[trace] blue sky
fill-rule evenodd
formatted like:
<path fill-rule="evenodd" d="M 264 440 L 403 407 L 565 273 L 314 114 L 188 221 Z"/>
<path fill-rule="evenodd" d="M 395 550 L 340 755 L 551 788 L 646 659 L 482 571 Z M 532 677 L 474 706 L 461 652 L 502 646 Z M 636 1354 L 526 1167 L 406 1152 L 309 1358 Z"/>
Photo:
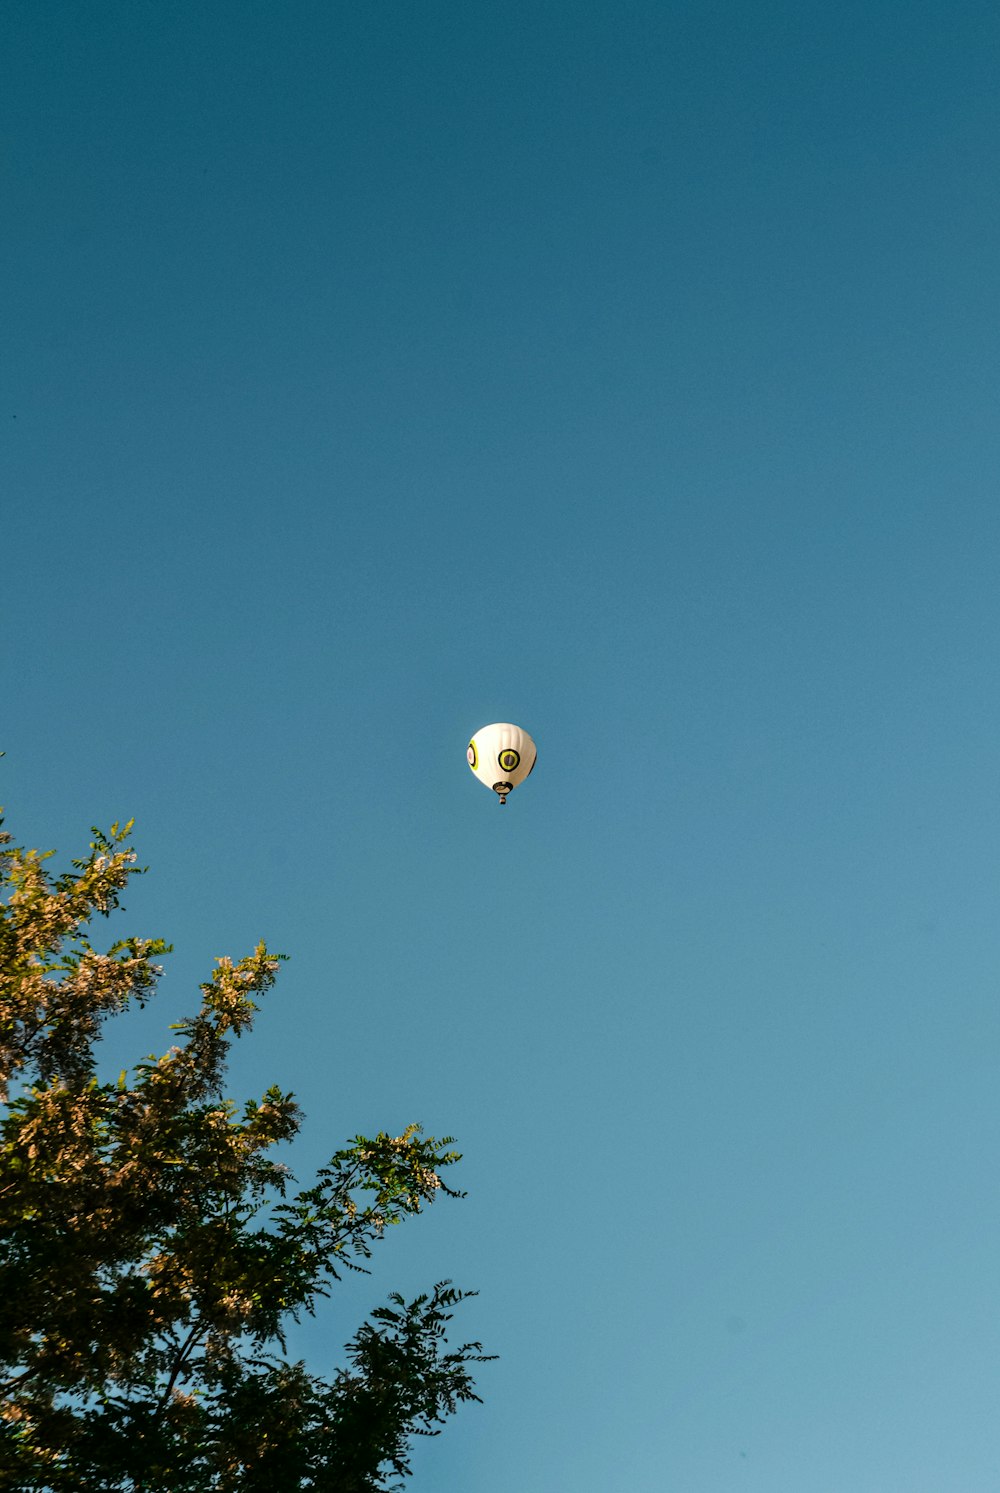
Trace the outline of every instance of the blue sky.
<path fill-rule="evenodd" d="M 1000 1487 L 996 1400 L 1000 1372 L 998 631 L 997 12 L 987 3 L 484 4 L 40 3 L 2 18 L 2 529 L 4 600 L 2 799 L 16 837 L 76 854 L 91 823 L 133 816 L 147 876 L 128 897 L 129 927 L 175 942 L 161 997 L 109 1039 L 109 1062 L 162 1046 L 214 959 L 265 938 L 292 958 L 230 1074 L 234 1095 L 277 1082 L 297 1092 L 309 1119 L 292 1161 L 303 1176 L 355 1131 L 420 1122 L 459 1138 L 467 1199 L 408 1224 L 300 1342 L 321 1372 L 372 1304 L 445 1276 L 482 1291 L 459 1325 L 501 1356 L 481 1377 L 484 1400 L 418 1450 L 413 1488 L 491 1493 L 955 1493 Z M 501 812 L 464 765 L 468 734 L 493 719 L 519 722 L 539 743 L 539 768 Z"/>

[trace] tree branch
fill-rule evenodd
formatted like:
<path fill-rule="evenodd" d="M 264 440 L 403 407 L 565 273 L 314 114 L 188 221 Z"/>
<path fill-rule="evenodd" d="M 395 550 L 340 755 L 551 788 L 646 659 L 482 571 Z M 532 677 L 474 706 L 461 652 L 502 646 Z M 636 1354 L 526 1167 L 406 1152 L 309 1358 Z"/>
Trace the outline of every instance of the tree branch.
<path fill-rule="evenodd" d="M 176 1358 L 169 1380 L 154 1412 L 154 1420 L 160 1415 L 166 1406 L 179 1376 L 192 1349 L 196 1346 L 201 1334 L 200 1324 L 195 1323 L 181 1347 Z"/>

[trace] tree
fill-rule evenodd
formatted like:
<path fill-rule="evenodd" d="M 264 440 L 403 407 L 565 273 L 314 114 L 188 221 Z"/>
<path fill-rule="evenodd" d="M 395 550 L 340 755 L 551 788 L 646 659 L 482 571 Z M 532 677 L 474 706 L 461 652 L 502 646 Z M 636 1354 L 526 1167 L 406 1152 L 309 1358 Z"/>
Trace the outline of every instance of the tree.
<path fill-rule="evenodd" d="M 408 1473 L 411 1436 L 434 1433 L 461 1401 L 477 1400 L 469 1365 L 485 1360 L 478 1342 L 449 1349 L 445 1327 L 463 1294 L 445 1281 L 411 1302 L 395 1294 L 359 1328 L 334 1379 L 326 1382 L 287 1358 L 285 1332 L 348 1269 L 361 1269 L 385 1230 L 450 1190 L 440 1175 L 459 1155 L 412 1125 L 400 1136 L 355 1137 L 301 1192 L 271 1152 L 299 1130 L 301 1115 L 292 1096 L 274 1088 L 239 1108 L 221 1092 L 229 1044 L 251 1028 L 257 1001 L 273 984 L 278 963 L 263 944 L 239 963 L 223 958 L 202 990 L 199 1012 L 177 1026 L 178 1044 L 107 1084 L 97 1078 L 95 1052 L 103 1020 L 153 995 L 167 944 L 129 937 L 98 953 L 86 933 L 95 914 L 110 915 L 136 868 L 129 826 L 94 833 L 89 855 L 55 878 L 48 874 L 45 855 L 13 848 L 8 833 L 0 837 L 0 995 L 0 1376 L 0 1488 L 58 1493 L 212 1493 L 302 1490 L 373 1493 Z"/>

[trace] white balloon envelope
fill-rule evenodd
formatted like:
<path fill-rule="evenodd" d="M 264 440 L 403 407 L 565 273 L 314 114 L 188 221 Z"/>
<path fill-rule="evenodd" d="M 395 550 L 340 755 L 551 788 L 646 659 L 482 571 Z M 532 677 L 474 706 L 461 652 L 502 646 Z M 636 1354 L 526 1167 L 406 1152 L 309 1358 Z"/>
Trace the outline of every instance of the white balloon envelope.
<path fill-rule="evenodd" d="M 501 805 L 505 804 L 507 795 L 529 776 L 535 764 L 537 754 L 535 744 L 530 735 L 519 727 L 510 723 L 495 723 L 479 728 L 471 738 L 467 751 L 467 758 L 470 768 L 479 781 L 499 795 Z"/>

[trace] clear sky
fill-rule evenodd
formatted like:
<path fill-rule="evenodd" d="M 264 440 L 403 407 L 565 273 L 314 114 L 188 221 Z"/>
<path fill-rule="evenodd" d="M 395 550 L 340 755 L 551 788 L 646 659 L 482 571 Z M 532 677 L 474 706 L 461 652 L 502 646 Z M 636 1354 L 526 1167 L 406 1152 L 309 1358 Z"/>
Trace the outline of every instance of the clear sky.
<path fill-rule="evenodd" d="M 176 943 L 160 1000 L 113 1037 L 109 1062 L 162 1048 L 216 955 L 244 953 L 261 935 L 292 959 L 230 1073 L 234 1095 L 276 1082 L 297 1092 L 309 1118 L 292 1160 L 302 1175 L 356 1130 L 423 1125 L 459 1137 L 466 1199 L 407 1224 L 298 1342 L 318 1372 L 384 1293 L 448 1277 L 480 1291 L 459 1326 L 502 1356 L 480 1376 L 485 1399 L 418 1448 L 414 1493 L 979 1493 L 1000 1488 L 1000 918 L 1000 563 L 998 14 L 993 0 L 751 0 L 682 5 L 656 0 L 107 1 L 5 6 L 0 49 L 2 208 L 2 798 L 16 838 L 78 854 L 90 824 L 134 815 L 147 876 L 127 900 L 129 928 Z M 538 741 L 538 769 L 502 811 L 465 766 L 468 734 L 490 720 L 515 720 Z"/>

